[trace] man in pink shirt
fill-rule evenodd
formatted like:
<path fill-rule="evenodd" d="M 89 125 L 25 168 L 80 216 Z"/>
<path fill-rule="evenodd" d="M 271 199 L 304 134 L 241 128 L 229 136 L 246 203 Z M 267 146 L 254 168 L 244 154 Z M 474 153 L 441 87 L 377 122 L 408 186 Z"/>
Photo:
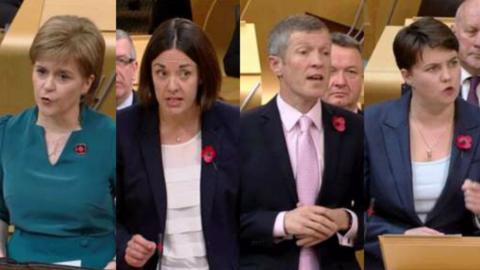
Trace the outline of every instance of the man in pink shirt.
<path fill-rule="evenodd" d="M 243 114 L 241 120 L 241 142 L 240 247 L 240 269 L 297 269 L 302 270 L 359 269 L 354 252 L 356 248 L 361 248 L 363 240 L 362 196 L 363 190 L 363 118 L 348 111 L 323 103 L 320 98 L 329 84 L 331 39 L 328 30 L 322 21 L 309 15 L 294 15 L 283 20 L 270 32 L 268 49 L 270 67 L 279 80 L 280 85 L 279 94 L 267 104 Z"/>

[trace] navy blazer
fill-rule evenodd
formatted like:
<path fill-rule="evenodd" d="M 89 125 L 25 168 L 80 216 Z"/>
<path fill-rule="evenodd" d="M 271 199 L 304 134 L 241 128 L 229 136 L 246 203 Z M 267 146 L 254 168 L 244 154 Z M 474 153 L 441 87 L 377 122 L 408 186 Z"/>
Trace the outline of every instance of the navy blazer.
<path fill-rule="evenodd" d="M 480 179 L 480 109 L 476 106 L 471 105 L 458 97 L 455 102 L 454 135 L 451 150 L 450 168 L 445 186 L 433 209 L 429 212 L 425 224 L 420 220 L 415 211 L 414 204 L 412 181 L 412 171 L 409 136 L 409 111 L 411 96 L 411 92 L 406 92 L 400 99 L 382 103 L 368 107 L 365 111 L 365 175 L 367 199 L 375 204 L 371 205 L 374 214 L 367 218 L 367 230 L 365 242 L 365 263 L 366 269 L 383 269 L 378 239 L 380 234 L 403 234 L 406 230 L 417 227 L 426 226 L 447 234 L 455 234 L 472 235 L 476 233 L 476 228 L 473 214 L 465 208 L 463 192 L 461 186 L 466 178 Z M 467 150 L 460 150 L 455 143 L 455 139 L 460 135 L 470 135 L 473 140 L 472 147 Z"/>
<path fill-rule="evenodd" d="M 277 242 L 273 237 L 273 229 L 276 216 L 282 211 L 288 211 L 296 208 L 298 201 L 295 181 L 291 165 L 278 108 L 275 97 L 266 105 L 244 113 L 241 117 L 241 136 L 240 141 L 241 163 L 240 226 L 240 269 L 272 270 L 289 270 L 298 268 L 300 248 L 296 244 L 294 239 Z M 363 240 L 363 221 L 362 217 L 363 191 L 363 117 L 322 102 L 322 121 L 324 129 L 324 171 L 321 189 L 315 204 L 331 208 L 349 208 L 356 212 L 359 222 L 357 248 L 361 248 Z M 313 247 L 320 259 L 322 270 L 339 269 L 359 270 L 354 254 L 355 248 L 339 246 L 337 235 Z M 346 121 L 346 129 L 343 133 L 335 130 L 332 123 L 333 116 L 343 116 Z"/>
<path fill-rule="evenodd" d="M 156 106 L 148 107 L 140 105 L 135 105 L 119 112 L 117 116 L 117 231 L 116 239 L 117 247 L 117 269 L 131 269 L 124 260 L 126 245 L 134 234 L 140 234 L 145 238 L 151 241 L 158 242 L 159 233 L 163 233 L 165 228 L 167 201 L 164 174 L 162 163 L 159 127 L 158 110 Z M 207 145 L 213 146 L 217 155 L 212 163 L 202 162 L 201 171 L 201 210 L 202 224 L 209 266 L 213 270 L 238 269 L 238 226 L 237 197 L 239 185 L 239 153 L 238 149 L 239 131 L 239 120 L 240 114 L 238 108 L 217 101 L 211 109 L 202 114 L 201 131 L 202 148 Z M 155 254 L 146 264 L 144 270 L 155 270 L 159 257 Z"/>

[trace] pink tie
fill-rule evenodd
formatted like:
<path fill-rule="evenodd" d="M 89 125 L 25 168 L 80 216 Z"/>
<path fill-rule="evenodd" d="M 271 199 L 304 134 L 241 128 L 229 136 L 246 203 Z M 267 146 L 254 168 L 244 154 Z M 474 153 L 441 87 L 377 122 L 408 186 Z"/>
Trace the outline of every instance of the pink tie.
<path fill-rule="evenodd" d="M 314 205 L 317 197 L 319 182 L 319 175 L 318 160 L 313 139 L 310 132 L 310 129 L 312 125 L 312 121 L 308 116 L 303 116 L 299 119 L 299 123 L 301 132 L 298 138 L 297 151 L 297 190 L 299 202 L 304 205 Z M 312 248 L 302 248 L 300 252 L 299 265 L 299 270 L 319 270 L 319 265 L 317 257 Z"/>

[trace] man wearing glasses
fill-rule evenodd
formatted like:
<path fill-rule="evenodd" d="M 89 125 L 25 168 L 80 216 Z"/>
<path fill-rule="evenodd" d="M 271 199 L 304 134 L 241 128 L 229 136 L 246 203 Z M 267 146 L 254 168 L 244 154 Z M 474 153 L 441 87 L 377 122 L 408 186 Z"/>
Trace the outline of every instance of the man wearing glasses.
<path fill-rule="evenodd" d="M 118 29 L 116 31 L 116 109 L 119 110 L 137 103 L 138 99 L 136 93 L 133 89 L 133 85 L 138 64 L 136 60 L 136 55 L 132 40 L 126 31 Z"/>

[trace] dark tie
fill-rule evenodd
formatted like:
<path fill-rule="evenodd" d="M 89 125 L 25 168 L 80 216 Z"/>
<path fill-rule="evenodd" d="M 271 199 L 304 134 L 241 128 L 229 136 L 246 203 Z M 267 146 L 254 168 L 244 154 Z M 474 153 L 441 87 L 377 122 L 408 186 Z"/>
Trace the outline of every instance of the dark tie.
<path fill-rule="evenodd" d="M 467 99 L 468 102 L 477 106 L 479 106 L 479 102 L 476 89 L 480 81 L 480 76 L 472 76 L 470 79 L 470 86 Z"/>

